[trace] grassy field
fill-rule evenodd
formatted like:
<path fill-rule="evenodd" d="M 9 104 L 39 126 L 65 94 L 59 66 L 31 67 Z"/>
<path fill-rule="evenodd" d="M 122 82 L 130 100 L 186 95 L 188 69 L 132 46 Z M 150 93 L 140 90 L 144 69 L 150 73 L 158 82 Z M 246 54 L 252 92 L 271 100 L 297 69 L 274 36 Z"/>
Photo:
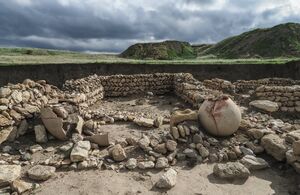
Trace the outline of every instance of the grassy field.
<path fill-rule="evenodd" d="M 283 64 L 290 61 L 295 60 L 300 60 L 299 58 L 287 58 L 265 59 L 218 59 L 207 57 L 203 57 L 194 59 L 190 59 L 164 60 L 142 60 L 126 59 L 118 57 L 118 55 L 106 54 L 89 54 L 85 53 L 64 51 L 52 50 L 37 49 L 29 48 L 0 48 L 0 66 L 25 65 L 52 64 L 76 64 L 89 63 L 118 64 L 128 64 L 126 63 L 135 64 L 197 64 Z"/>

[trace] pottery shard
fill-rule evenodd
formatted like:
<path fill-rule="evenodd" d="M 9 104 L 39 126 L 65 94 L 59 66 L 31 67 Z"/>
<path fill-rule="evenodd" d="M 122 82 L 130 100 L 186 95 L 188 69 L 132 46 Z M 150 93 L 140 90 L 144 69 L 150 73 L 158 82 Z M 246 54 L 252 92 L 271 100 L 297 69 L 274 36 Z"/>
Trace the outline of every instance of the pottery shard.
<path fill-rule="evenodd" d="M 47 130 L 55 137 L 60 140 L 66 140 L 67 138 L 66 133 L 63 128 L 63 122 L 61 118 L 58 118 L 56 114 L 49 108 L 42 108 L 41 111 L 41 118 Z"/>
<path fill-rule="evenodd" d="M 170 126 L 172 127 L 184 121 L 191 120 L 197 120 L 198 116 L 197 117 L 197 112 L 195 111 L 189 110 L 191 109 L 187 109 L 183 111 L 176 111 L 171 115 L 170 122 Z"/>
<path fill-rule="evenodd" d="M 238 128 L 241 122 L 241 113 L 239 107 L 229 98 L 225 96 L 222 96 L 216 99 L 209 99 L 204 102 L 201 106 L 199 110 L 199 119 L 204 128 L 210 133 L 216 136 L 228 136 L 234 133 Z"/>

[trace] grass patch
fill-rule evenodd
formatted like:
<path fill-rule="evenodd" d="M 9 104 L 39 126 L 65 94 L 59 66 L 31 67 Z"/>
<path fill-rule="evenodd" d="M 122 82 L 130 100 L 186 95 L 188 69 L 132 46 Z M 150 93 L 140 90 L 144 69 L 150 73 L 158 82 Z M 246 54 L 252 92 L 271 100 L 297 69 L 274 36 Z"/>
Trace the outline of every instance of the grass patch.
<path fill-rule="evenodd" d="M 38 51 L 41 49 L 32 49 L 35 51 L 28 53 L 28 48 L 0 48 L 0 66 L 27 65 L 52 64 L 86 64 L 90 63 L 109 64 L 172 64 L 176 65 L 179 64 L 189 64 L 193 65 L 204 64 L 283 64 L 290 61 L 295 60 L 300 60 L 300 58 L 285 58 L 263 59 L 250 58 L 244 59 L 219 59 L 212 55 L 209 55 L 196 58 L 188 59 L 161 60 L 132 59 L 128 59 L 122 58 L 117 55 L 103 54 L 90 54 L 75 52 L 52 50 L 44 50 Z M 173 55 L 172 53 L 167 55 Z"/>

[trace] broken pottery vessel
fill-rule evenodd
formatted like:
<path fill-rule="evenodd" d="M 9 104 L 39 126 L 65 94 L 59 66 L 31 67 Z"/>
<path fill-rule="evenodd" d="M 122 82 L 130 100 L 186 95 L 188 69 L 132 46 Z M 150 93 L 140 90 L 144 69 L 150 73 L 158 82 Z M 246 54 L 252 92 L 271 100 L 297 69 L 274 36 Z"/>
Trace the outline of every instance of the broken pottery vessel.
<path fill-rule="evenodd" d="M 198 113 L 199 120 L 202 125 L 206 130 L 208 132 L 213 135 L 218 136 L 227 136 L 231 135 L 235 132 L 237 131 L 241 122 L 241 112 L 238 106 L 228 97 L 223 95 L 217 98 L 213 98 L 205 100 L 203 104 L 201 106 L 199 110 L 199 115 Z"/>

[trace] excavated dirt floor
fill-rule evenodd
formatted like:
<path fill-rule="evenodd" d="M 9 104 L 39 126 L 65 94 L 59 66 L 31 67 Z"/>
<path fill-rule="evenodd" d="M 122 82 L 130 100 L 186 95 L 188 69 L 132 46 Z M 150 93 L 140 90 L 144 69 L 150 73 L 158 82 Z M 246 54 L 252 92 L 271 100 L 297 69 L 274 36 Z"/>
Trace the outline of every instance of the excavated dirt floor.
<path fill-rule="evenodd" d="M 256 195 L 279 194 L 281 195 L 300 194 L 300 177 L 292 168 L 278 162 L 266 155 L 261 157 L 269 162 L 271 168 L 252 172 L 250 177 L 246 180 L 227 180 L 216 178 L 212 173 L 213 164 L 207 163 L 199 164 L 192 168 L 188 167 L 184 161 L 177 164 L 174 168 L 178 171 L 177 182 L 175 187 L 167 191 L 159 190 L 153 187 L 158 178 L 165 171 L 153 170 L 142 170 L 128 171 L 124 169 L 118 170 L 93 170 L 71 171 L 59 170 L 54 177 L 42 183 L 41 188 L 36 189 L 33 194 L 47 195 L 60 194 L 84 195 L 97 194 L 116 194 L 120 195 L 147 194 L 162 194 L 211 195 L 232 195 L 251 194 Z M 159 115 L 169 115 L 172 110 L 179 108 L 188 108 L 190 106 L 174 95 L 163 95 L 165 96 L 142 97 L 137 97 L 111 98 L 102 100 L 91 107 L 90 110 L 100 110 L 106 113 L 113 111 L 117 111 L 131 113 L 135 115 L 143 115 L 150 118 Z M 142 133 L 151 134 L 159 134 L 167 129 L 167 124 L 155 129 L 149 129 L 137 126 L 131 122 L 116 122 L 112 124 L 101 125 L 100 131 L 109 133 L 109 137 L 112 142 L 128 137 L 141 138 Z M 19 144 L 12 145 L 16 150 L 28 147 L 35 144 L 34 135 L 19 138 Z M 53 154 L 53 152 L 37 152 L 32 155 L 32 161 L 43 161 Z M 65 143 L 53 140 L 41 146 L 45 149 L 51 147 L 57 148 Z M 132 157 L 138 156 L 139 152 L 135 153 L 131 153 Z M 143 102 L 141 106 L 139 102 Z M 26 167 L 23 171 L 27 171 Z"/>

